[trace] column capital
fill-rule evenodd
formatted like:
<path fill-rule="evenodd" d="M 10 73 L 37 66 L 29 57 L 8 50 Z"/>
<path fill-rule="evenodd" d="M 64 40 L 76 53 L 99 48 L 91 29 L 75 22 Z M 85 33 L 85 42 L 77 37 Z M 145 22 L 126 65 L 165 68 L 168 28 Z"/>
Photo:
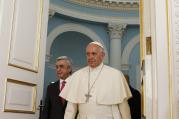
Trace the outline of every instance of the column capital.
<path fill-rule="evenodd" d="M 108 24 L 108 29 L 111 39 L 121 39 L 123 35 L 125 29 L 127 25 L 128 24 L 111 23 Z"/>
<path fill-rule="evenodd" d="M 52 18 L 56 12 L 54 10 L 50 9 L 49 10 L 48 14 L 50 19 L 51 18 Z"/>
<path fill-rule="evenodd" d="M 46 55 L 45 59 L 46 57 L 45 62 L 50 62 L 50 58 L 53 56 L 50 54 L 46 54 Z"/>

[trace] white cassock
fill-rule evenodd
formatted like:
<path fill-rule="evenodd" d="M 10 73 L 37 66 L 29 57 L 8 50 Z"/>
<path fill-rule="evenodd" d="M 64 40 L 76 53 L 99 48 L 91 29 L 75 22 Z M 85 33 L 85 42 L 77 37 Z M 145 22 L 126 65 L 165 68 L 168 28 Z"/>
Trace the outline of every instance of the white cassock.
<path fill-rule="evenodd" d="M 75 119 L 75 116 L 78 109 L 78 115 L 77 119 L 131 119 L 130 112 L 130 111 L 127 100 L 131 97 L 131 93 L 127 83 L 122 73 L 121 72 L 102 63 L 97 67 L 94 69 L 89 68 L 89 66 L 86 67 L 81 69 L 76 72 L 71 76 L 68 78 L 68 82 L 63 90 L 60 94 L 61 97 L 65 98 L 68 102 L 68 103 L 65 114 L 64 119 Z M 86 102 L 86 97 L 85 95 L 89 92 L 91 96 L 88 102 Z"/>

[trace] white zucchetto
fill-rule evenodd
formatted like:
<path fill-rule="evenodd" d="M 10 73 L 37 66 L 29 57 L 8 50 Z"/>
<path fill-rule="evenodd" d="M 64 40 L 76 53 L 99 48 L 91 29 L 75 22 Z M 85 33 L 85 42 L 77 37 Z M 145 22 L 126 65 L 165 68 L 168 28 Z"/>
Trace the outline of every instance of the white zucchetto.
<path fill-rule="evenodd" d="M 90 43 L 89 42 L 89 46 L 91 44 L 93 44 L 97 45 L 104 49 L 104 46 L 99 42 L 95 41 Z"/>

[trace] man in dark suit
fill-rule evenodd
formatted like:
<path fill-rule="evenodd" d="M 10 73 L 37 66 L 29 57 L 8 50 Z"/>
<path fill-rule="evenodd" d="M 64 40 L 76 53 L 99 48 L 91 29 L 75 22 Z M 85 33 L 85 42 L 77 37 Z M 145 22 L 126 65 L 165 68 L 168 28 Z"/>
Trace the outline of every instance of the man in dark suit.
<path fill-rule="evenodd" d="M 132 94 L 132 99 L 131 97 L 128 101 L 130 107 L 131 115 L 132 119 L 141 119 L 141 96 L 140 92 L 132 87 L 129 83 L 129 76 L 127 75 L 125 75 L 125 77 L 129 85 L 130 90 Z"/>
<path fill-rule="evenodd" d="M 59 80 L 54 83 L 52 83 L 48 86 L 46 95 L 45 104 L 43 111 L 42 119 L 64 119 L 64 115 L 67 102 L 63 99 L 64 98 L 59 97 L 59 94 L 65 85 L 66 81 L 67 82 L 66 78 L 72 73 L 71 63 L 70 59 L 66 56 L 61 56 L 56 59 L 56 73 L 58 77 Z"/>

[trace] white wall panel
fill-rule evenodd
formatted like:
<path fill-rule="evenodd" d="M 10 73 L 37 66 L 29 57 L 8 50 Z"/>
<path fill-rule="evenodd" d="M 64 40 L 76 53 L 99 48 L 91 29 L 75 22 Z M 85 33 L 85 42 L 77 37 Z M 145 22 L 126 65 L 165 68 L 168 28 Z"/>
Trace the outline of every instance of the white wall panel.
<path fill-rule="evenodd" d="M 169 30 L 169 37 L 171 54 L 170 58 L 171 58 L 171 73 L 172 78 L 171 83 L 171 90 L 172 108 L 173 108 L 172 115 L 174 118 L 172 119 L 178 119 L 179 117 L 179 84 L 179 1 L 177 0 L 168 0 L 168 16 L 169 22 L 168 20 Z"/>

